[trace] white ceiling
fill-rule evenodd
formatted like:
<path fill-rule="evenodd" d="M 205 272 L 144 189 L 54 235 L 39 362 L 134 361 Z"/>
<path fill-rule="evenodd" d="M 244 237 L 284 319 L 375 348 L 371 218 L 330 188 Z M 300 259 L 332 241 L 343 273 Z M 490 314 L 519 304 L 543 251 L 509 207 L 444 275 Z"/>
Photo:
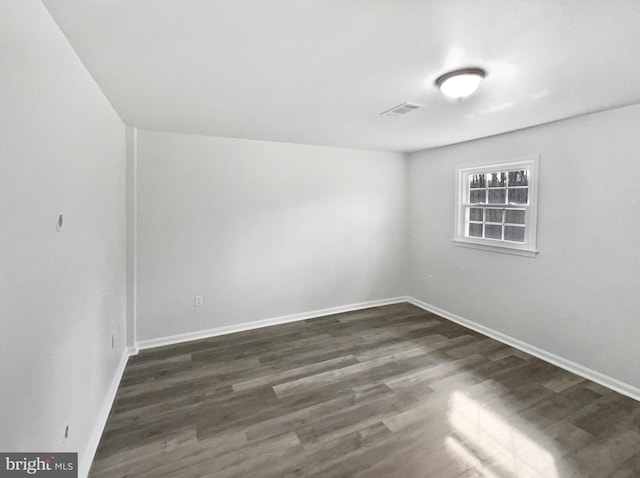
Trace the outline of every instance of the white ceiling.
<path fill-rule="evenodd" d="M 640 102 L 640 0 L 160 0 L 43 0 L 46 6 L 125 123 L 144 129 L 334 146 L 401 151 L 413 151 L 492 135 L 594 111 Z M 461 104 L 445 100 L 432 83 L 447 70 L 468 66 L 484 67 L 489 74 L 476 94 Z M 393 120 L 378 114 L 405 101 L 421 103 L 425 108 Z"/>

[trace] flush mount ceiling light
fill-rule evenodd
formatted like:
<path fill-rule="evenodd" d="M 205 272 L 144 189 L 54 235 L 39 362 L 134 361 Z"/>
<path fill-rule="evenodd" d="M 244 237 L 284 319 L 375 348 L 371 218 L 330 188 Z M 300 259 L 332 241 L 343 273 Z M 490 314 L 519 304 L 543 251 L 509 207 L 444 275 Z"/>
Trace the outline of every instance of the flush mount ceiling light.
<path fill-rule="evenodd" d="M 453 71 L 440 76 L 435 82 L 445 96 L 461 101 L 476 91 L 480 83 L 486 77 L 486 72 L 480 68 L 466 68 Z"/>

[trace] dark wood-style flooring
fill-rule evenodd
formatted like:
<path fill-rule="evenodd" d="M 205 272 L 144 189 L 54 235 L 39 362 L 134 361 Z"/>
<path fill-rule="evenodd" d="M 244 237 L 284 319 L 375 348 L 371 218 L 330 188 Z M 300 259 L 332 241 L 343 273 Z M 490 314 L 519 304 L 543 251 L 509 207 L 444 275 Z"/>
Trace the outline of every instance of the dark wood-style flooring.
<path fill-rule="evenodd" d="M 640 403 L 484 336 L 408 304 L 398 304 L 319 318 L 144 351 L 129 361 L 90 475 L 95 478 L 118 477 L 244 477 L 452 477 L 523 478 L 610 477 L 621 478 L 640 477 Z"/>

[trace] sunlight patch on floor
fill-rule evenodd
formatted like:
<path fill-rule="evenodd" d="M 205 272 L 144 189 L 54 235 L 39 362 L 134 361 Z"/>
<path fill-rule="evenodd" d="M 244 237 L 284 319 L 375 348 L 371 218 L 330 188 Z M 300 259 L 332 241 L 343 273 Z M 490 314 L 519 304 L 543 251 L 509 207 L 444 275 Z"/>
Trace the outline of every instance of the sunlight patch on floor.
<path fill-rule="evenodd" d="M 532 439 L 524 432 L 498 414 L 484 407 L 461 392 L 453 392 L 449 405 L 448 418 L 452 428 L 452 435 L 446 438 L 445 444 L 449 452 L 468 467 L 478 470 L 487 478 L 515 477 L 519 478 L 530 477 L 559 478 L 552 454 Z"/>

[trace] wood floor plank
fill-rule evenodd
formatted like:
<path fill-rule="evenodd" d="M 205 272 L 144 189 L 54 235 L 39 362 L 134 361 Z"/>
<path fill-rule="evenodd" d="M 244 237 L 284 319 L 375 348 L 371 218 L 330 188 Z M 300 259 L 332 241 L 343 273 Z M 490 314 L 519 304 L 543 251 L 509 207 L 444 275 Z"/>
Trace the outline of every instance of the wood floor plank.
<path fill-rule="evenodd" d="M 405 302 L 142 351 L 129 361 L 91 470 L 93 478 L 317 477 L 554 478 L 627 478 L 640 476 L 640 403 Z"/>

